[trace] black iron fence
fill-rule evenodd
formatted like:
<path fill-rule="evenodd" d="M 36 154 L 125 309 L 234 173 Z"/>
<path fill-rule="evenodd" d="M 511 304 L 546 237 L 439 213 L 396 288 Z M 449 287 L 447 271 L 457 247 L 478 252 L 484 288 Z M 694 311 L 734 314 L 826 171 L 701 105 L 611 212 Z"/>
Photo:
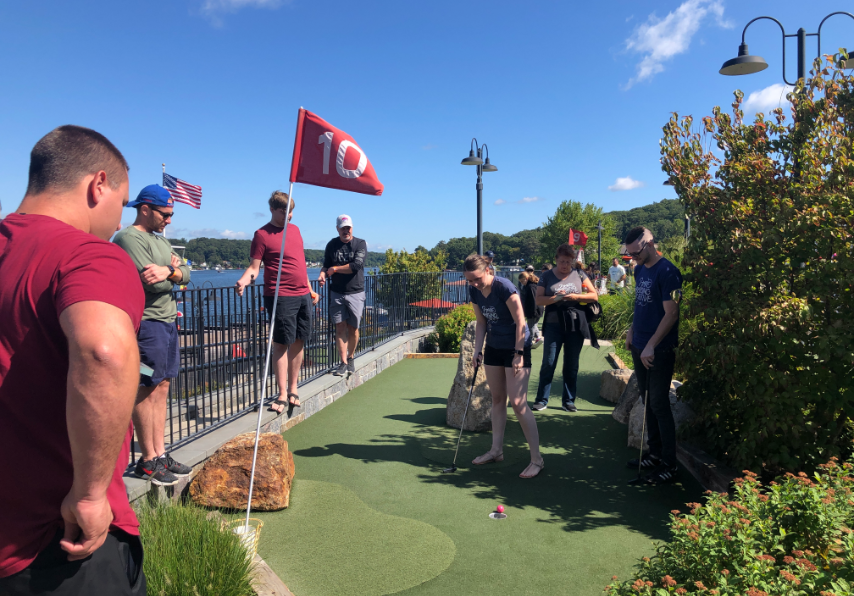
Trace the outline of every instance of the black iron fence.
<path fill-rule="evenodd" d="M 268 325 L 264 309 L 263 286 L 253 285 L 246 288 L 243 296 L 238 296 L 233 287 L 184 289 L 174 291 L 179 310 L 180 372 L 171 384 L 165 432 L 166 444 L 173 449 L 194 436 L 211 430 L 255 407 L 261 395 L 265 400 L 277 394 L 273 370 L 267 379 L 263 378 Z M 359 356 L 407 331 L 436 324 L 437 319 L 458 305 L 468 302 L 468 288 L 461 272 L 403 273 L 381 275 L 366 275 L 366 308 L 360 325 Z M 335 340 L 334 327 L 329 318 L 329 286 L 322 287 L 315 280 L 311 288 L 321 296 L 314 310 L 310 337 L 305 347 L 298 383 L 303 384 L 329 372 L 339 362 Z"/>

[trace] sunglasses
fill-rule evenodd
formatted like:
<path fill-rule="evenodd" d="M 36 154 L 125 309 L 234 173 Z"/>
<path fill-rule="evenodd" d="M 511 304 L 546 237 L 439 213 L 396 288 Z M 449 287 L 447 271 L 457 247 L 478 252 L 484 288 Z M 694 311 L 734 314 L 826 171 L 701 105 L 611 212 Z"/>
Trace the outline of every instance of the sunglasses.
<path fill-rule="evenodd" d="M 165 219 L 171 219 L 174 214 L 174 212 L 170 212 L 166 213 L 162 211 L 158 210 L 160 209 L 151 208 L 153 212 L 154 211 L 158 213 Z"/>
<path fill-rule="evenodd" d="M 632 257 L 638 257 L 648 245 L 648 242 L 644 242 L 640 249 L 638 251 L 634 252 L 628 251 L 627 254 Z"/>

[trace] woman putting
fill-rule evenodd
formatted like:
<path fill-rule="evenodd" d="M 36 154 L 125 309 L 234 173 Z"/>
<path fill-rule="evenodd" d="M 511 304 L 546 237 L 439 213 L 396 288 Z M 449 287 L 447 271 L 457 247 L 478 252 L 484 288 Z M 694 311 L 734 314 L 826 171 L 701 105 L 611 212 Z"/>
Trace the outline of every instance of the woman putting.
<path fill-rule="evenodd" d="M 545 465 L 539 450 L 539 439 L 535 418 L 527 403 L 527 390 L 531 369 L 531 350 L 530 337 L 518 292 L 511 281 L 497 277 L 488 269 L 488 261 L 483 257 L 475 254 L 466 258 L 464 266 L 464 274 L 470 285 L 470 294 L 476 316 L 476 337 L 473 361 L 477 364 L 483 361 L 488 385 L 492 396 L 492 448 L 486 453 L 474 459 L 472 463 L 478 465 L 503 461 L 503 441 L 507 415 L 507 403 L 508 399 L 521 425 L 531 452 L 531 462 L 519 476 L 523 478 L 532 478 L 538 475 Z M 485 337 L 487 347 L 482 351 Z"/>
<path fill-rule="evenodd" d="M 580 353 L 585 339 L 595 340 L 595 336 L 591 335 L 589 323 L 580 302 L 598 302 L 598 294 L 589 277 L 581 270 L 575 267 L 576 252 L 568 243 L 558 246 L 556 257 L 556 267 L 544 274 L 540 279 L 536 296 L 536 305 L 545 307 L 543 330 L 545 346 L 536 399 L 532 408 L 537 411 L 547 408 L 553 377 L 560 351 L 564 346 L 562 401 L 564 410 L 571 412 L 577 411 L 575 404 Z"/>

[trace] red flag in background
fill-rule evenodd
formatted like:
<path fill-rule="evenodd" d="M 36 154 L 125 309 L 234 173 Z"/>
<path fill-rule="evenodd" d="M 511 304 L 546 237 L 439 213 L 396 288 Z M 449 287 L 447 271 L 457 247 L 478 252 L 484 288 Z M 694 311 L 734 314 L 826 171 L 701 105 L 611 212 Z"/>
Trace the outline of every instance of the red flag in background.
<path fill-rule="evenodd" d="M 568 242 L 570 245 L 585 246 L 587 242 L 588 236 L 584 232 L 576 230 L 570 229 L 569 232 L 569 238 Z"/>
<path fill-rule="evenodd" d="M 316 115 L 300 108 L 298 120 L 290 181 L 372 195 L 381 195 L 384 189 L 366 155 L 349 135 L 331 125 Z"/>

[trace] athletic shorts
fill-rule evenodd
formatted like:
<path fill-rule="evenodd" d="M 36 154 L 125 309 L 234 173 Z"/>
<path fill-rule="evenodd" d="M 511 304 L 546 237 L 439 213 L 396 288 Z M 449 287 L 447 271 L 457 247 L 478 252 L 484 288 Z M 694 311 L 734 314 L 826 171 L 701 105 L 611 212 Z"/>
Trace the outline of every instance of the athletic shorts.
<path fill-rule="evenodd" d="M 351 327 L 358 329 L 365 305 L 366 297 L 364 292 L 349 294 L 340 294 L 330 291 L 330 302 L 329 311 L 332 322 L 336 324 L 345 322 Z"/>
<path fill-rule="evenodd" d="M 179 336 L 175 322 L 170 323 L 154 320 L 143 320 L 140 324 L 138 335 L 138 342 L 141 363 L 154 370 L 152 376 L 140 375 L 140 386 L 154 387 L 164 380 L 174 378 L 178 376 L 180 362 L 179 349 Z"/>
<path fill-rule="evenodd" d="M 300 296 L 279 296 L 276 305 L 276 317 L 273 329 L 273 341 L 278 344 L 289 345 L 298 340 L 309 341 L 312 305 L 310 293 Z M 273 308 L 274 296 L 264 296 L 265 307 L 269 321 Z"/>
<path fill-rule="evenodd" d="M 513 364 L 513 359 L 515 355 L 515 349 L 507 349 L 495 348 L 487 344 L 484 351 L 483 364 L 490 366 L 497 366 L 507 368 L 512 368 Z M 532 368 L 531 357 L 531 346 L 525 345 L 523 352 L 523 368 Z"/>

